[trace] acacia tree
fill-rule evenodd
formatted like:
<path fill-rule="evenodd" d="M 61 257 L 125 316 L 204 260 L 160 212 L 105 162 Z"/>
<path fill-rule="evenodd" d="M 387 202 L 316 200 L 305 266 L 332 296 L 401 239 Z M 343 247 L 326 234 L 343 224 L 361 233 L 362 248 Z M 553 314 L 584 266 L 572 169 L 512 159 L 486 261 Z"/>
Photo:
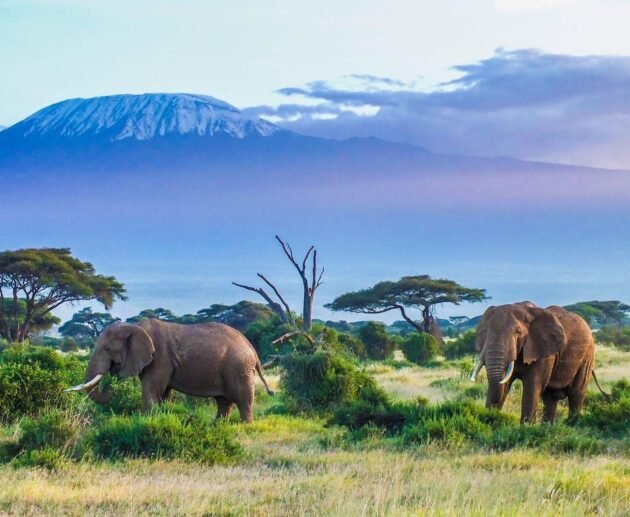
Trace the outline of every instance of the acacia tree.
<path fill-rule="evenodd" d="M 99 313 L 94 313 L 91 307 L 86 307 L 73 315 L 71 319 L 63 324 L 59 329 L 59 333 L 65 337 L 70 337 L 82 341 L 93 341 L 110 325 L 121 320 L 118 318 L 114 318 L 109 312 Z"/>
<path fill-rule="evenodd" d="M 315 292 L 322 283 L 322 277 L 324 272 L 324 268 L 319 269 L 317 262 L 317 251 L 314 246 L 310 247 L 301 262 L 296 259 L 291 246 L 276 235 L 275 237 L 281 246 L 283 251 L 298 273 L 303 285 L 303 304 L 302 311 L 303 323 L 302 327 L 305 332 L 310 332 L 312 324 L 312 310 Z M 283 323 L 295 324 L 290 308 L 274 284 L 269 281 L 264 275 L 258 273 L 258 277 L 262 279 L 273 291 L 280 303 L 274 301 L 268 293 L 262 288 L 258 288 L 234 282 L 233 284 L 244 289 L 252 291 L 257 293 L 265 299 L 269 305 L 279 316 Z"/>
<path fill-rule="evenodd" d="M 484 289 L 470 288 L 464 287 L 451 280 L 445 279 L 434 279 L 427 275 L 405 276 L 397 281 L 386 281 L 378 283 L 370 288 L 344 294 L 324 306 L 334 311 L 342 311 L 371 314 L 378 314 L 394 310 L 398 310 L 404 319 L 418 331 L 430 334 L 436 333 L 433 313 L 436 305 L 447 303 L 458 305 L 463 302 L 479 302 L 488 298 Z M 414 320 L 408 315 L 406 309 L 420 309 L 422 318 L 421 324 Z"/>
<path fill-rule="evenodd" d="M 0 328 L 8 340 L 21 342 L 28 337 L 34 321 L 45 316 L 64 303 L 95 300 L 109 308 L 116 299 L 124 300 L 125 287 L 112 276 L 97 275 L 93 266 L 72 256 L 70 249 L 64 248 L 31 249 L 0 252 Z M 23 321 L 19 321 L 18 315 L 20 299 L 24 299 L 25 311 Z"/>
<path fill-rule="evenodd" d="M 579 315 L 585 319 L 589 325 L 595 324 L 602 326 L 613 324 L 619 327 L 622 327 L 624 321 L 630 313 L 630 305 L 617 300 L 603 301 L 595 300 L 593 301 L 581 302 L 571 305 L 564 308 Z"/>

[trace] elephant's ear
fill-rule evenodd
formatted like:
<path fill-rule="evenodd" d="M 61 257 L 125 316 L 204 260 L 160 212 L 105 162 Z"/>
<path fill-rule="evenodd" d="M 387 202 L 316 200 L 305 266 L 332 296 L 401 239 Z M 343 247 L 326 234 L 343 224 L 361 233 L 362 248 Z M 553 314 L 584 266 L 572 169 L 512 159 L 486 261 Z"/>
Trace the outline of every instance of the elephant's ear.
<path fill-rule="evenodd" d="M 487 329 L 487 325 L 488 321 L 494 312 L 495 310 L 495 306 L 490 306 L 484 313 L 481 319 L 479 324 L 476 329 L 475 343 L 475 347 L 478 352 L 480 352 L 485 344 Z"/>
<path fill-rule="evenodd" d="M 153 354 L 155 350 L 153 342 L 148 333 L 141 327 L 134 325 L 128 325 L 130 333 L 127 344 L 128 348 L 125 358 L 120 370 L 120 376 L 127 377 L 138 375 L 153 359 Z"/>
<path fill-rule="evenodd" d="M 563 350 L 567 343 L 567 338 L 564 330 L 558 319 L 549 311 L 540 309 L 530 324 L 528 333 L 523 350 L 523 359 L 526 364 L 531 363 L 541 358 L 556 354 Z"/>

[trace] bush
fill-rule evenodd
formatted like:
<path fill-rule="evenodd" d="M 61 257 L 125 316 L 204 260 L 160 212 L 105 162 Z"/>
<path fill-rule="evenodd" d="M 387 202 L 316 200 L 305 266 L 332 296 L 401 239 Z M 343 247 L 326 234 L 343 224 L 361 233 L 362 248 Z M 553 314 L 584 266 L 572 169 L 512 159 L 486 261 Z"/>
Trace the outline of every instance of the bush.
<path fill-rule="evenodd" d="M 478 447 L 493 450 L 505 450 L 522 447 L 534 448 L 555 453 L 576 453 L 587 454 L 599 452 L 604 448 L 602 442 L 582 431 L 560 424 L 520 425 L 515 417 L 495 410 L 489 410 L 469 401 L 448 402 L 432 406 L 424 399 L 411 402 L 397 402 L 385 401 L 378 404 L 350 403 L 339 409 L 332 418 L 335 423 L 349 427 L 353 432 L 352 437 L 362 436 L 361 429 L 381 429 L 384 435 L 394 438 L 403 446 L 433 443 L 449 447 Z"/>
<path fill-rule="evenodd" d="M 378 322 L 371 321 L 359 329 L 358 336 L 363 343 L 368 357 L 375 360 L 383 360 L 392 357 L 396 346 L 396 341 L 392 336 L 387 333 L 385 325 Z"/>
<path fill-rule="evenodd" d="M 244 454 L 241 445 L 235 440 L 233 431 L 225 424 L 214 424 L 212 420 L 198 411 L 189 416 L 188 410 L 183 414 L 169 413 L 164 410 L 147 415 L 113 416 L 101 422 L 88 438 L 97 457 L 108 459 L 141 458 L 181 459 L 187 461 L 201 462 L 206 464 L 229 463 L 238 459 Z"/>
<path fill-rule="evenodd" d="M 364 360 L 368 358 L 367 350 L 363 342 L 359 339 L 347 333 L 339 333 L 337 338 L 340 346 L 354 355 L 359 359 Z"/>
<path fill-rule="evenodd" d="M 413 333 L 405 337 L 400 346 L 403 353 L 408 360 L 419 365 L 425 364 L 435 358 L 439 353 L 439 345 L 433 336 L 425 333 Z"/>
<path fill-rule="evenodd" d="M 623 350 L 630 351 L 630 327 L 626 327 L 620 328 L 616 326 L 605 326 L 594 334 L 597 342 L 601 344 L 613 345 Z"/>
<path fill-rule="evenodd" d="M 475 346 L 476 332 L 475 330 L 469 330 L 460 335 L 457 339 L 447 344 L 444 349 L 444 355 L 449 359 L 453 359 L 460 358 L 466 355 L 475 354 L 476 352 Z"/>
<path fill-rule="evenodd" d="M 0 364 L 0 420 L 7 422 L 12 421 L 26 415 L 35 415 L 47 407 L 60 406 L 63 400 L 67 398 L 63 391 L 67 386 L 57 373 L 45 370 L 36 365 L 11 363 L 7 364 Z"/>
<path fill-rule="evenodd" d="M 110 391 L 112 396 L 110 402 L 106 404 L 96 404 L 97 411 L 108 414 L 112 413 L 128 415 L 141 411 L 143 408 L 141 385 L 139 379 L 135 377 L 124 379 L 113 376 L 108 376 L 102 383 L 101 387 L 103 390 Z"/>
<path fill-rule="evenodd" d="M 286 343 L 280 346 L 276 346 L 272 344 L 273 341 L 291 330 L 287 325 L 280 324 L 279 317 L 275 316 L 272 318 L 258 321 L 250 325 L 244 334 L 254 347 L 261 361 L 265 362 L 269 354 L 279 354 L 290 353 L 294 348 L 291 343 Z"/>
<path fill-rule="evenodd" d="M 601 394 L 589 396 L 586 404 L 584 413 L 581 418 L 577 421 L 579 426 L 586 426 L 594 428 L 601 432 L 607 436 L 614 436 L 625 437 L 630 435 L 630 382 L 626 380 L 620 380 L 613 385 L 609 398 L 605 397 Z"/>
<path fill-rule="evenodd" d="M 52 349 L 19 345 L 12 345 L 5 349 L 0 356 L 0 420 L 5 421 L 12 421 L 23 416 L 35 415 L 43 409 L 49 407 L 61 407 L 71 400 L 63 390 L 72 384 L 79 382 L 83 374 L 84 368 L 83 363 L 77 358 L 73 356 L 64 356 Z"/>
<path fill-rule="evenodd" d="M 79 439 L 81 426 L 81 420 L 78 416 L 55 409 L 43 412 L 38 418 L 26 417 L 20 423 L 15 441 L 4 442 L 2 450 L 2 459 L 6 461 L 13 460 L 14 466 L 33 466 L 53 469 L 58 467 L 72 456 Z"/>
<path fill-rule="evenodd" d="M 384 393 L 377 385 L 373 377 L 357 367 L 352 361 L 340 355 L 327 351 L 319 351 L 313 354 L 293 354 L 284 358 L 280 382 L 283 391 L 297 410 L 330 410 L 341 404 L 361 399 L 373 401 L 380 398 L 386 398 Z"/>

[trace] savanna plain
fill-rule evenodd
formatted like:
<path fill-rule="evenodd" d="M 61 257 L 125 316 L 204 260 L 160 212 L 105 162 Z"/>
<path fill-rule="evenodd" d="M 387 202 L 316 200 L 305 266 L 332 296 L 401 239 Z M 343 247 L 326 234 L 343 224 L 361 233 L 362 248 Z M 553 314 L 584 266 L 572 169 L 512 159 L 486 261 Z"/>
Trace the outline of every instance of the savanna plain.
<path fill-rule="evenodd" d="M 267 377 L 278 390 L 272 398 L 258 384 L 255 420 L 251 425 L 239 423 L 237 411 L 226 424 L 214 424 L 215 402 L 179 397 L 142 417 L 125 410 L 125 403 L 133 407 L 137 386 L 132 380 L 116 385 L 121 416 L 110 414 L 105 428 L 95 433 L 90 427 L 95 405 L 82 395 L 73 397 L 71 407 L 45 412 L 41 418 L 15 422 L 2 427 L 4 464 L 0 468 L 0 510 L 8 514 L 105 515 L 416 515 L 630 515 L 630 443 L 628 437 L 628 407 L 630 387 L 624 379 L 630 370 L 630 352 L 598 345 L 597 373 L 606 390 L 613 390 L 613 401 L 606 401 L 591 387 L 582 424 L 566 426 L 567 405 L 560 405 L 558 424 L 519 425 L 520 385 L 515 384 L 502 414 L 483 409 L 485 386 L 482 374 L 475 385 L 468 380 L 473 357 L 436 362 L 427 368 L 405 361 L 398 351 L 396 358 L 361 366 L 388 395 L 388 403 L 366 416 L 356 405 L 318 413 L 298 409 L 282 391 L 281 368 L 267 369 Z M 139 423 L 150 433 L 165 423 L 190 422 L 191 417 L 220 432 L 202 446 L 220 449 L 223 453 L 193 461 L 168 454 L 168 440 L 161 442 L 149 457 L 122 457 L 118 452 L 142 445 L 130 443 Z M 395 426 L 386 418 L 397 411 L 409 420 L 416 410 L 415 425 Z M 125 432 L 127 443 L 116 443 L 117 431 Z M 71 424 L 53 425 L 60 413 Z M 86 434 L 95 445 L 90 449 L 81 441 Z"/>

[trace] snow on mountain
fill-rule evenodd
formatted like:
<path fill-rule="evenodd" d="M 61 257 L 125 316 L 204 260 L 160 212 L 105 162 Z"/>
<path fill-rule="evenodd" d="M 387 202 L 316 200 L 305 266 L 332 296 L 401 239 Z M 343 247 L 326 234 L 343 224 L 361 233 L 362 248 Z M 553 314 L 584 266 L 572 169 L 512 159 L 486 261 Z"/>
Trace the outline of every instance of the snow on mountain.
<path fill-rule="evenodd" d="M 59 137 L 101 136 L 111 141 L 127 139 L 146 140 L 165 135 L 187 135 L 210 136 L 222 134 L 237 138 L 244 138 L 251 135 L 269 136 L 282 130 L 270 122 L 245 116 L 235 107 L 223 101 L 209 96 L 190 94 L 143 94 L 139 95 L 116 95 L 84 99 L 80 98 L 63 101 L 42 109 L 11 128 L 12 132 L 17 132 L 23 136 L 46 136 Z"/>

